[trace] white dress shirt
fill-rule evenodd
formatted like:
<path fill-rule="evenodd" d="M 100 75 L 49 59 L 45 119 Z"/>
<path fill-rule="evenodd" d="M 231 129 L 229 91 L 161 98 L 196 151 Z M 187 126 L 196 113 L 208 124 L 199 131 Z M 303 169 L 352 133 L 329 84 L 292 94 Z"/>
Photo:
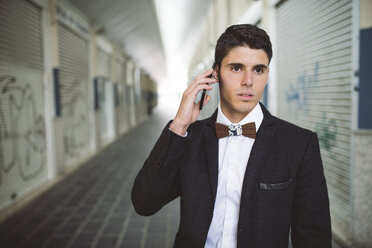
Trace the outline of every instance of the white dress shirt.
<path fill-rule="evenodd" d="M 219 139 L 218 182 L 217 191 L 212 221 L 209 230 L 205 246 L 205 248 L 232 248 L 237 246 L 237 229 L 239 218 L 240 203 L 243 180 L 250 153 L 254 142 L 254 139 L 243 136 L 230 136 Z M 263 111 L 258 103 L 249 114 L 238 123 L 233 123 L 242 125 L 251 122 L 255 122 L 257 132 L 263 120 Z M 223 113 L 219 103 L 217 118 L 217 122 L 227 125 L 233 124 Z"/>

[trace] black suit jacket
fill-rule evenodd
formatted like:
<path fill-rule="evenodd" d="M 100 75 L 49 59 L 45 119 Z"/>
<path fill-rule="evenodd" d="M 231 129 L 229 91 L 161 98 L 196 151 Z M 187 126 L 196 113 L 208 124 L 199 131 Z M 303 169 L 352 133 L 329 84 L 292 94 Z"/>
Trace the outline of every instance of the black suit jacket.
<path fill-rule="evenodd" d="M 237 247 L 264 248 L 278 247 L 288 248 L 290 228 L 293 247 L 309 247 L 314 248 L 331 247 L 331 229 L 328 196 L 319 147 L 317 135 L 310 131 L 301 128 L 272 116 L 261 104 L 264 114 L 264 118 L 251 151 L 245 174 L 242 188 L 239 219 L 238 224 Z M 204 247 L 209 228 L 213 215 L 214 204 L 216 196 L 218 175 L 218 140 L 215 133 L 214 123 L 217 115 L 217 110 L 210 118 L 193 123 L 189 128 L 187 137 L 181 137 L 169 130 L 169 124 L 165 127 L 153 149 L 136 178 L 132 191 L 132 202 L 137 213 L 146 216 L 154 214 L 167 203 L 180 196 L 181 206 L 179 229 L 175 240 L 174 247 Z"/>

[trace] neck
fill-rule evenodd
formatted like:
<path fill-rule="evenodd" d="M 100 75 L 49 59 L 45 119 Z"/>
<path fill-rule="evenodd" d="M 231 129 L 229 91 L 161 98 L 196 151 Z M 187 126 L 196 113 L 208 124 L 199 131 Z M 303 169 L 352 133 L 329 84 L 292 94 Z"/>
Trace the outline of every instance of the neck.
<path fill-rule="evenodd" d="M 220 105 L 222 113 L 224 114 L 227 119 L 233 123 L 238 123 L 246 116 L 251 112 L 242 112 L 232 111 L 221 102 L 221 105 Z"/>

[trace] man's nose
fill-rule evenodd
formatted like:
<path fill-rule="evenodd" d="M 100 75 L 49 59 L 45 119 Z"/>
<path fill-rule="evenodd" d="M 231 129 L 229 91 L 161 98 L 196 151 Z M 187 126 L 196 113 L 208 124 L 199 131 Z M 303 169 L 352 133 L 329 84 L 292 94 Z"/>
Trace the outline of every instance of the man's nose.
<path fill-rule="evenodd" d="M 250 70 L 246 70 L 243 75 L 242 81 L 241 83 L 242 87 L 243 85 L 250 86 L 253 84 L 253 74 Z"/>

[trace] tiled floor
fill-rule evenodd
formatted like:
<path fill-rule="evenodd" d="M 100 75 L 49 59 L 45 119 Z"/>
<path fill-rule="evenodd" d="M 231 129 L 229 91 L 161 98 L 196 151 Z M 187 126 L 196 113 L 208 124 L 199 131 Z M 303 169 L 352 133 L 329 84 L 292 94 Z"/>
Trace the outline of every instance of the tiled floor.
<path fill-rule="evenodd" d="M 162 247 L 171 247 L 178 227 L 179 209 L 179 201 L 177 200 L 165 207 L 152 217 L 145 217 L 139 216 L 135 213 L 130 200 L 130 193 L 135 176 L 152 148 L 162 129 L 168 120 L 168 115 L 158 111 L 155 115 L 115 142 L 82 166 L 72 174 L 43 194 L 31 204 L 0 225 L 0 248 L 6 248 L 23 247 L 28 248 L 35 247 L 39 248 L 46 247 L 56 248 L 61 247 L 149 247 L 153 248 Z"/>

